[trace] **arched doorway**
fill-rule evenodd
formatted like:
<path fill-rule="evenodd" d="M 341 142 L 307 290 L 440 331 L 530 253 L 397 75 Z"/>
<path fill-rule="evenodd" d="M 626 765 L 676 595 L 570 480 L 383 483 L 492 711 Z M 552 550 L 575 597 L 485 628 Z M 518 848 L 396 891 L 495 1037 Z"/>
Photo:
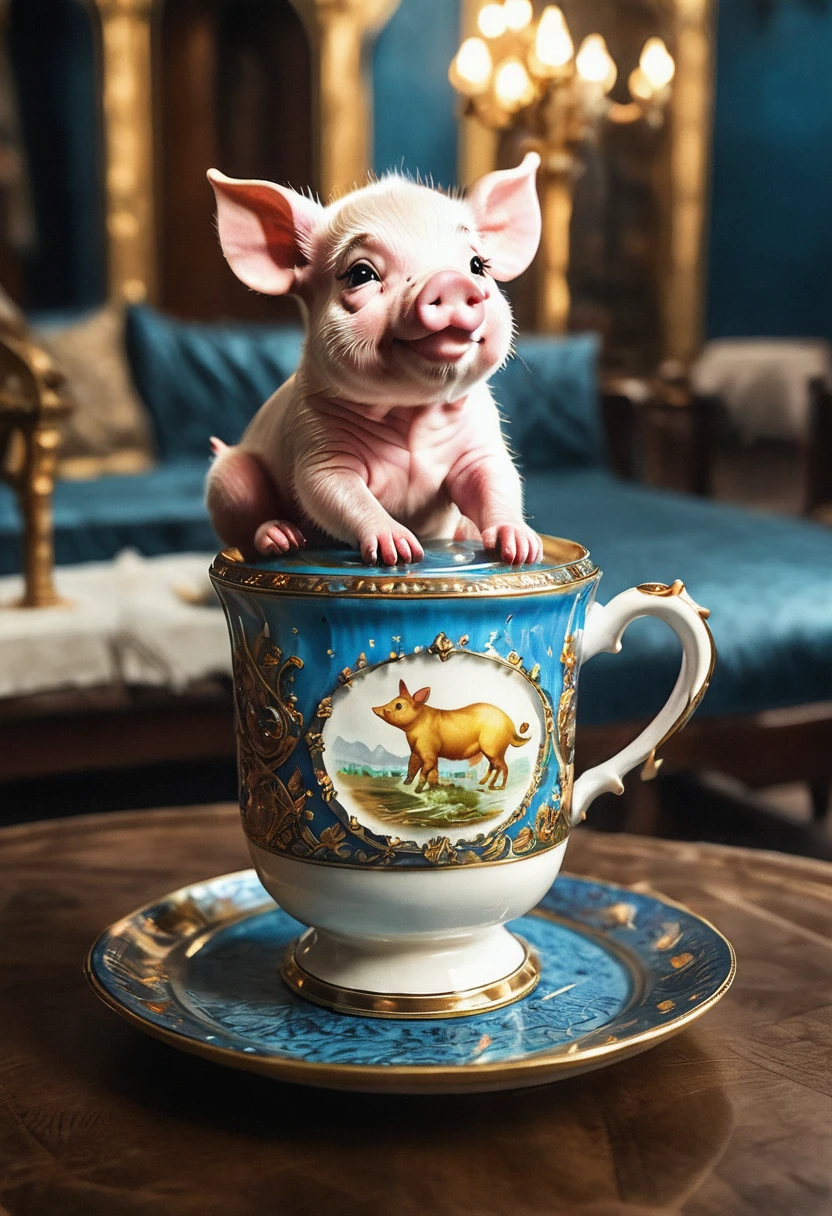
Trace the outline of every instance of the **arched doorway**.
<path fill-rule="evenodd" d="M 306 33 L 289 0 L 166 0 L 159 14 L 155 37 L 158 71 L 155 114 L 159 240 L 159 304 L 168 311 L 191 318 L 290 319 L 297 315 L 293 301 L 261 297 L 245 289 L 225 266 L 216 237 L 213 219 L 213 196 L 204 174 L 213 165 L 233 176 L 271 179 L 302 188 L 316 185 L 313 179 L 313 89 L 311 56 Z"/>

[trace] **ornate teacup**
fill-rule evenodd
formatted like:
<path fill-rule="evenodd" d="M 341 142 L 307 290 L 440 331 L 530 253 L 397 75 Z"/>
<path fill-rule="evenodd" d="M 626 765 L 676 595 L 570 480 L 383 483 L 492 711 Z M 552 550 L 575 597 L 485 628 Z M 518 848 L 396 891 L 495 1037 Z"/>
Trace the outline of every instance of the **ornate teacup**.
<path fill-rule="evenodd" d="M 369 568 L 351 551 L 305 552 L 273 561 L 245 564 L 236 551 L 226 551 L 214 561 L 210 574 L 226 614 L 233 651 L 242 822 L 256 871 L 269 894 L 307 928 L 283 959 L 282 978 L 305 998 L 343 1011 L 387 1017 L 440 1017 L 482 1011 L 517 999 L 535 987 L 540 965 L 528 946 L 504 926 L 537 904 L 558 874 L 571 827 L 601 791 L 621 792 L 623 774 L 647 760 L 689 718 L 707 688 L 715 656 L 705 616 L 681 585 L 646 584 L 619 594 L 604 607 L 593 602 L 600 574 L 582 545 L 546 537 L 543 562 L 520 568 L 496 562 L 470 543 L 434 543 L 420 564 L 396 569 Z M 628 748 L 572 780 L 579 667 L 599 651 L 618 651 L 625 626 L 642 615 L 662 617 L 678 632 L 684 652 L 678 680 L 663 710 Z"/>

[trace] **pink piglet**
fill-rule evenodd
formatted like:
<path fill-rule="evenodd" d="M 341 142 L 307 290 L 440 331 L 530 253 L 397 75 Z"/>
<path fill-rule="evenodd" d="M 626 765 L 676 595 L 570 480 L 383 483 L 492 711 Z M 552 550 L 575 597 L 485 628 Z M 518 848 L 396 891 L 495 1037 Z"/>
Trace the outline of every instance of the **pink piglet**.
<path fill-rule="evenodd" d="M 324 207 L 302 194 L 268 182 L 233 180 L 211 169 L 221 247 L 232 270 L 249 288 L 268 294 L 294 293 L 300 300 L 307 332 L 297 372 L 260 408 L 235 447 L 212 440 L 215 457 L 207 480 L 207 505 L 219 536 L 248 555 L 275 555 L 333 539 L 357 546 L 366 562 L 387 565 L 420 560 L 427 539 L 474 537 L 511 564 L 538 561 L 543 551 L 539 536 L 524 522 L 521 481 L 501 435 L 499 416 L 486 381 L 510 354 L 513 325 L 509 304 L 496 283 L 512 279 L 529 267 L 540 240 L 541 220 L 535 185 L 539 157 L 531 152 L 517 169 L 487 174 L 463 199 L 391 174 Z"/>

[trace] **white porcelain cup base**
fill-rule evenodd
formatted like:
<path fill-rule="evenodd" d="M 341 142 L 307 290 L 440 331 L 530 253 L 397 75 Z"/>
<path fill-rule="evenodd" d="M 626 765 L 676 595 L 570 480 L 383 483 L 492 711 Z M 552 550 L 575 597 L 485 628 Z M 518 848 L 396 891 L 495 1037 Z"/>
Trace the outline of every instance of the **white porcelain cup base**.
<path fill-rule="evenodd" d="M 495 926 L 476 932 L 445 937 L 429 935 L 418 938 L 376 939 L 347 937 L 311 928 L 298 939 L 295 951 L 296 962 L 308 973 L 331 984 L 370 992 L 421 995 L 462 991 L 502 980 L 521 965 L 524 955 L 523 945 L 503 926 Z"/>
<path fill-rule="evenodd" d="M 296 992 L 319 1004 L 346 1012 L 385 1017 L 451 1017 L 509 1004 L 532 990 L 538 979 L 538 963 L 532 951 L 505 927 L 505 922 L 521 917 L 539 902 L 557 876 L 567 841 L 543 853 L 505 864 L 418 869 L 333 866 L 289 858 L 265 849 L 248 839 L 249 850 L 264 887 L 287 913 L 309 927 L 289 949 L 280 974 Z"/>
<path fill-rule="evenodd" d="M 357 939 L 310 928 L 290 945 L 281 972 L 284 981 L 306 999 L 343 1012 L 376 1017 L 420 1018 L 464 1016 L 507 1004 L 531 992 L 539 977 L 539 962 L 526 943 L 500 925 L 483 931 L 439 939 Z"/>

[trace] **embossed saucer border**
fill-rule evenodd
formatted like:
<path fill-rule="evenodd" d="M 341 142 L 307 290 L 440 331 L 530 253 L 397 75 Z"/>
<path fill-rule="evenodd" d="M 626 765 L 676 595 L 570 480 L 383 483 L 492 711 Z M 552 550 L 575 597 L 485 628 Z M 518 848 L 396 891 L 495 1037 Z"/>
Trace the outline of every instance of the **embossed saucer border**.
<path fill-rule="evenodd" d="M 312 573 L 283 570 L 268 570 L 248 565 L 238 549 L 224 549 L 214 560 L 209 571 L 212 580 L 234 587 L 240 587 L 268 593 L 305 596 L 373 597 L 381 595 L 390 598 L 472 598 L 491 596 L 543 594 L 561 591 L 598 576 L 598 569 L 585 546 L 565 539 L 543 536 L 544 559 L 552 562 L 551 568 L 542 570 L 520 568 L 501 573 L 484 574 L 481 578 L 468 581 L 449 574 L 385 572 L 353 574 L 337 571 Z M 573 549 L 572 560 L 564 560 L 563 546 Z"/>
<path fill-rule="evenodd" d="M 157 1024 L 129 1010 L 95 973 L 94 956 L 98 947 L 131 927 L 137 937 L 146 931 L 151 912 L 163 906 L 173 913 L 181 903 L 182 920 L 191 930 L 187 954 L 191 953 L 198 942 L 236 923 L 271 910 L 276 904 L 264 893 L 262 902 L 242 908 L 227 908 L 212 921 L 199 920 L 202 910 L 194 899 L 194 891 L 234 879 L 253 877 L 253 871 L 240 871 L 189 885 L 142 906 L 107 928 L 91 946 L 84 963 L 84 973 L 92 989 L 105 1005 L 142 1031 L 178 1049 L 239 1070 L 258 1072 L 282 1081 L 314 1087 L 361 1092 L 429 1093 L 478 1092 L 535 1086 L 596 1069 L 637 1054 L 684 1029 L 711 1009 L 728 992 L 736 973 L 736 955 L 730 942 L 711 922 L 680 903 L 657 893 L 638 892 L 669 911 L 681 911 L 725 945 L 730 966 L 716 989 L 693 1008 L 623 1040 L 608 1041 L 563 1052 L 562 1048 L 521 1060 L 452 1065 L 382 1065 L 323 1063 L 280 1056 L 245 1055 L 241 1050 L 217 1046 Z M 539 907 L 530 913 L 561 923 L 595 939 L 624 962 L 633 974 L 635 993 L 630 1010 L 644 994 L 638 987 L 643 977 L 633 965 L 634 954 L 593 926 Z M 591 878 L 592 885 L 627 897 L 628 888 Z M 184 943 L 170 928 L 170 953 Z M 168 976 L 156 966 L 161 979 Z"/>

